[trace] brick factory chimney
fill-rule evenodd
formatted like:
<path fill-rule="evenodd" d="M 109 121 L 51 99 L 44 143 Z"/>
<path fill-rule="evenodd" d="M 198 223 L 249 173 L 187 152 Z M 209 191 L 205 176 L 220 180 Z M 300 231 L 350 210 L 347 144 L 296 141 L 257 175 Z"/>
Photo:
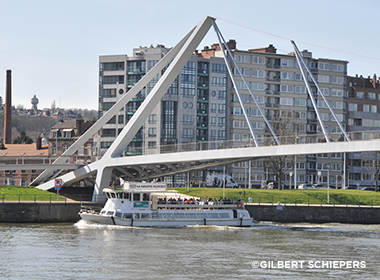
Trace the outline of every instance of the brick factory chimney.
<path fill-rule="evenodd" d="M 6 73 L 6 86 L 5 103 L 4 124 L 4 144 L 11 144 L 12 142 L 12 112 L 11 91 L 11 70 L 7 70 Z"/>
<path fill-rule="evenodd" d="M 37 150 L 41 150 L 42 146 L 42 140 L 41 136 L 38 136 L 36 139 L 36 148 Z"/>

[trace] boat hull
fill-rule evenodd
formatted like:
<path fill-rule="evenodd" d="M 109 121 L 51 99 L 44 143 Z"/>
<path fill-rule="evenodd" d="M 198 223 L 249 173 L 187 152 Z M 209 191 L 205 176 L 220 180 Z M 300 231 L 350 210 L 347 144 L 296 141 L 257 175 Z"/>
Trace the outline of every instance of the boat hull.
<path fill-rule="evenodd" d="M 253 220 L 252 218 L 218 219 L 123 219 L 116 217 L 97 214 L 87 213 L 80 213 L 80 216 L 85 222 L 109 225 L 129 226 L 140 227 L 170 227 L 193 226 L 199 225 L 216 226 L 227 226 L 246 227 L 251 227 Z"/>

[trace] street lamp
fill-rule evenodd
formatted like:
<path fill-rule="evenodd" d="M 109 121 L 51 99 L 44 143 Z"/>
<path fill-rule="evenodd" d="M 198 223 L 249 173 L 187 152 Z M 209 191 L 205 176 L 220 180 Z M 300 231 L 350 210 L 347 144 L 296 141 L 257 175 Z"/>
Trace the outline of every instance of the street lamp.
<path fill-rule="evenodd" d="M 330 188 L 329 181 L 329 171 L 331 166 L 330 165 L 326 165 L 327 171 L 327 203 L 330 204 L 329 199 L 329 189 Z"/>

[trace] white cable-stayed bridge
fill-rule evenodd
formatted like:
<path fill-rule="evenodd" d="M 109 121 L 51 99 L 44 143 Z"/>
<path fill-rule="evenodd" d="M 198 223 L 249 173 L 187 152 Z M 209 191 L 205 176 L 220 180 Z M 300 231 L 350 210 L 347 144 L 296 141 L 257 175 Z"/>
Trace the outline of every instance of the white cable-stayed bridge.
<path fill-rule="evenodd" d="M 262 116 L 271 135 L 270 140 L 256 137 L 255 132 L 247 114 L 230 65 L 231 59 L 244 82 L 247 83 L 215 22 L 213 17 L 205 17 L 168 53 L 127 92 L 110 109 L 52 164 L 31 183 L 41 189 L 47 190 L 54 187 L 54 174 L 61 174 L 53 171 L 63 169 L 73 170 L 59 177 L 68 186 L 87 177 L 97 175 L 94 190 L 94 197 L 100 195 L 103 188 L 108 187 L 114 168 L 127 180 L 146 180 L 159 177 L 231 164 L 235 162 L 246 161 L 251 159 L 285 155 L 301 155 L 331 153 L 361 152 L 380 151 L 380 132 L 356 132 L 351 135 L 346 133 L 299 52 L 296 44 L 292 41 L 296 58 L 305 82 L 306 87 L 322 131 L 321 135 L 316 134 L 292 136 L 285 139 L 277 136 L 274 131 L 251 90 L 247 87 Z M 228 71 L 241 105 L 251 136 L 250 142 L 228 141 L 217 141 L 207 150 L 199 150 L 197 143 L 160 147 L 161 153 L 126 157 L 122 156 L 130 142 L 171 85 L 194 52 L 199 44 L 212 26 L 217 35 Z M 144 101 L 99 161 L 81 166 L 68 164 L 68 158 L 72 155 L 91 137 L 96 133 L 157 75 L 161 73 L 166 66 L 167 68 Z M 324 100 L 341 131 L 338 135 L 328 134 L 319 113 L 309 81 L 310 76 L 320 95 Z M 16 169 L 16 166 L 6 165 L 6 169 Z M 24 164 L 21 169 L 30 169 Z"/>

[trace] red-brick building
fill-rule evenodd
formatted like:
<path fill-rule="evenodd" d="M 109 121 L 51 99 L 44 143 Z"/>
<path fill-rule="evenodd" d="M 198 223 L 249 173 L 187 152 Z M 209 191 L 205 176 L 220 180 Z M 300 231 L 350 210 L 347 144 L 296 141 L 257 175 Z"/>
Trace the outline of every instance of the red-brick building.
<path fill-rule="evenodd" d="M 0 147 L 0 165 L 9 164 L 45 164 L 52 163 L 55 159 L 55 157 L 52 158 L 49 154 L 48 144 L 35 143 L 31 144 L 7 144 Z M 20 169 L 14 170 L 0 170 L 0 185 L 19 185 L 24 186 L 31 183 L 43 170 L 23 170 L 21 166 Z"/>

